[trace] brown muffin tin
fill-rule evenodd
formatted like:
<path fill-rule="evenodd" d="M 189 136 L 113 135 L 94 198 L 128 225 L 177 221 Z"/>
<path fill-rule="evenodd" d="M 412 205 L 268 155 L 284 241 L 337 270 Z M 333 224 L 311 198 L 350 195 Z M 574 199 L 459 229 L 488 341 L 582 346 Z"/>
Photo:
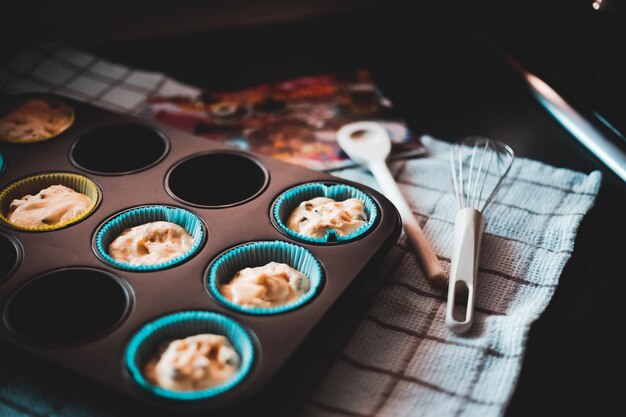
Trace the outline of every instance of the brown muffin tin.
<path fill-rule="evenodd" d="M 42 232 L 22 231 L 0 222 L 0 338 L 19 347 L 126 394 L 158 407 L 180 410 L 210 410 L 238 403 L 268 385 L 287 361 L 306 340 L 307 336 L 356 279 L 366 272 L 371 259 L 384 254 L 398 238 L 402 226 L 396 209 L 384 196 L 365 186 L 190 135 L 174 128 L 111 112 L 67 98 L 60 97 L 75 108 L 75 122 L 66 132 L 50 140 L 31 144 L 13 144 L 0 141 L 0 152 L 4 155 L 6 167 L 0 175 L 0 190 L 18 179 L 41 172 L 64 172 L 81 174 L 97 184 L 102 194 L 100 203 L 88 217 L 61 229 Z M 131 377 L 124 363 L 124 353 L 131 339 L 144 325 L 168 314 L 182 311 L 208 311 L 223 314 L 241 325 L 251 336 L 255 352 L 252 368 L 245 378 L 230 390 L 211 398 L 188 401 L 163 399 L 139 387 Z M 282 241 L 306 247 L 321 264 L 324 282 L 314 298 L 298 308 L 274 315 L 254 315 L 230 309 L 211 297 L 206 282 L 208 267 L 228 248 L 255 241 Z M 120 269 L 103 262 L 93 247 L 94 234 L 106 220 L 118 213 L 143 205 L 162 205 L 182 208 L 199 216 L 207 230 L 203 244 L 194 256 L 169 268 L 153 271 L 132 271 Z M 325 244 L 302 242 L 281 232 L 273 220 L 273 205 L 278 196 L 292 187 L 313 182 L 350 185 L 367 193 L 378 206 L 378 219 L 368 232 L 350 241 Z M 1 105 L 28 97 L 47 97 L 51 94 L 4 96 Z"/>

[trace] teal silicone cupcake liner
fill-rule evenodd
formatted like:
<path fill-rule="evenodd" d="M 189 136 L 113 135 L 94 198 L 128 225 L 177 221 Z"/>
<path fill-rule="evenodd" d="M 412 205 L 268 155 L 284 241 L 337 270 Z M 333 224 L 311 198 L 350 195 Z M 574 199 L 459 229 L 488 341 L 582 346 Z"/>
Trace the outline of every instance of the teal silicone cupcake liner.
<path fill-rule="evenodd" d="M 273 210 L 273 216 L 276 223 L 283 232 L 292 237 L 308 242 L 318 243 L 341 242 L 346 242 L 354 239 L 364 234 L 373 226 L 377 219 L 378 215 L 378 209 L 376 204 L 372 198 L 364 192 L 354 187 L 342 184 L 335 184 L 329 185 L 322 183 L 309 183 L 292 188 L 282 193 L 275 202 Z M 355 198 L 361 200 L 364 204 L 364 208 L 368 221 L 357 230 L 347 235 L 341 236 L 334 230 L 329 230 L 324 237 L 312 237 L 300 234 L 286 226 L 287 220 L 294 209 L 296 209 L 301 202 L 315 198 L 318 197 L 324 197 L 331 198 L 337 201 L 342 201 L 351 198 Z"/>
<path fill-rule="evenodd" d="M 0 176 L 3 173 L 5 165 L 5 161 L 4 156 L 1 151 L 0 154 Z"/>
<path fill-rule="evenodd" d="M 201 219 L 196 215 L 184 209 L 168 206 L 157 205 L 134 208 L 121 213 L 106 221 L 96 234 L 95 243 L 97 254 L 106 262 L 118 268 L 133 271 L 154 271 L 168 268 L 182 262 L 190 257 L 198 251 L 203 242 L 205 233 Z M 125 229 L 156 221 L 165 221 L 177 224 L 186 230 L 194 240 L 194 246 L 183 255 L 163 263 L 152 265 L 133 265 L 121 262 L 112 258 L 107 251 L 109 246 Z"/>
<path fill-rule="evenodd" d="M 253 342 L 248 332 L 239 324 L 233 320 L 221 314 L 205 311 L 185 311 L 167 315 L 147 324 L 138 331 L 132 338 L 126 349 L 125 356 L 125 364 L 133 380 L 142 388 L 157 396 L 175 400 L 198 400 L 213 397 L 230 390 L 242 381 L 250 371 L 254 361 L 255 351 Z M 222 384 L 198 391 L 186 391 L 182 392 L 169 390 L 149 383 L 144 376 L 141 370 L 145 364 L 158 350 L 161 344 L 169 340 L 179 339 L 205 333 L 224 335 L 234 347 L 241 359 L 240 368 L 231 379 Z"/>
<path fill-rule="evenodd" d="M 300 246 L 286 242 L 278 241 L 260 241 L 246 244 L 230 249 L 219 256 L 209 267 L 207 282 L 211 295 L 221 303 L 234 310 L 245 313 L 257 315 L 268 315 L 286 312 L 300 307 L 312 299 L 321 287 L 323 279 L 322 267 L 319 262 L 310 251 Z M 219 290 L 219 285 L 227 283 L 239 271 L 245 268 L 262 266 L 272 261 L 286 264 L 299 271 L 308 277 L 310 284 L 309 290 L 296 300 L 288 304 L 266 308 L 260 307 L 247 307 L 234 303 L 222 295 Z"/>

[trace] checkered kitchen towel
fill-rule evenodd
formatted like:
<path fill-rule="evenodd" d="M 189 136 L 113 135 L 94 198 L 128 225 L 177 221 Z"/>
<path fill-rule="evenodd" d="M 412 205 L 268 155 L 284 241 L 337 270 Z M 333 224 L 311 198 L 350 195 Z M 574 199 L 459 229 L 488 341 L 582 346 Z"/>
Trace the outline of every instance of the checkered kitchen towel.
<path fill-rule="evenodd" d="M 444 325 L 446 292 L 431 288 L 402 235 L 380 268 L 384 283 L 373 304 L 319 386 L 305 403 L 301 415 L 305 417 L 370 416 L 495 416 L 503 414 L 518 377 L 530 325 L 545 309 L 557 286 L 562 269 L 572 253 L 579 222 L 592 205 L 600 185 L 600 172 L 586 174 L 551 167 L 535 161 L 518 159 L 514 163 L 508 179 L 486 213 L 487 223 L 483 239 L 476 307 L 475 325 L 469 335 L 461 337 L 450 333 Z M 176 82 L 162 75 L 132 70 L 59 45 L 23 51 L 0 75 L 0 91 L 54 91 L 116 110 L 139 113 L 144 99 L 151 94 L 197 94 L 198 90 Z M 26 363 L 0 355 L 0 416 L 104 417 L 125 414 L 118 407 L 95 394 L 75 393 L 80 387 L 56 384 L 42 369 L 33 369 Z M 432 154 L 426 158 L 395 162 L 392 168 L 401 187 L 443 265 L 449 267 L 456 203 L 449 182 L 449 144 L 424 136 L 423 141 Z M 334 174 L 377 188 L 374 179 L 362 169 L 348 169 Z"/>
<path fill-rule="evenodd" d="M 514 389 L 520 370 L 528 331 L 532 322 L 544 311 L 556 288 L 562 269 L 572 253 L 578 224 L 593 204 L 602 177 L 597 171 L 587 175 L 564 169 L 559 169 L 531 160 L 517 159 L 501 189 L 485 213 L 486 221 L 479 272 L 474 326 L 467 336 L 456 336 L 445 327 L 446 293 L 431 289 L 403 235 L 385 260 L 386 284 L 354 335 L 308 403 L 302 416 L 331 416 L 497 416 L 503 414 Z M 395 163 L 397 181 L 443 265 L 449 268 L 457 203 L 450 185 L 449 144 L 424 136 L 423 141 L 431 152 L 430 157 Z M 364 171 L 352 169 L 334 174 L 377 188 L 373 178 Z"/>
<path fill-rule="evenodd" d="M 23 50 L 4 67 L 0 69 L 0 93 L 13 93 L 45 91 L 58 93 L 115 111 L 142 115 L 146 98 L 153 95 L 170 96 L 178 95 L 195 97 L 200 94 L 200 90 L 175 81 L 159 73 L 136 70 L 101 59 L 94 56 L 58 43 L 46 43 L 32 46 Z"/>

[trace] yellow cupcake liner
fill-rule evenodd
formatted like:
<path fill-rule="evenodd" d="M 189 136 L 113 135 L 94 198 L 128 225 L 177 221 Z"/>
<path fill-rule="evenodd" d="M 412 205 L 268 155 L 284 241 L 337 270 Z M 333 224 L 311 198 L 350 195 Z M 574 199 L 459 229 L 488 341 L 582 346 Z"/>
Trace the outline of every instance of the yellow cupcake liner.
<path fill-rule="evenodd" d="M 10 226 L 20 230 L 42 232 L 56 230 L 68 226 L 81 220 L 93 212 L 100 200 L 101 193 L 99 187 L 91 180 L 83 176 L 78 174 L 59 172 L 52 172 L 33 175 L 14 182 L 5 187 L 0 193 L 0 220 Z M 32 227 L 27 227 L 12 223 L 8 218 L 8 214 L 11 202 L 16 199 L 20 199 L 26 195 L 35 195 L 40 191 L 53 185 L 62 185 L 88 196 L 91 198 L 91 203 L 87 209 L 82 214 L 64 222 L 52 225 L 44 225 Z"/>
<path fill-rule="evenodd" d="M 45 136 L 23 140 L 24 139 L 14 140 L 10 139 L 0 134 L 0 141 L 16 144 L 29 144 L 41 142 L 49 140 L 59 136 L 70 128 L 74 123 L 76 115 L 73 107 L 62 100 L 57 98 L 41 97 L 33 97 L 24 99 L 0 109 L 0 123 L 2 123 L 2 118 L 9 114 L 16 109 L 32 100 L 43 100 L 49 104 L 52 103 L 60 107 L 65 111 L 69 111 L 69 119 L 64 125 L 55 132 Z"/>

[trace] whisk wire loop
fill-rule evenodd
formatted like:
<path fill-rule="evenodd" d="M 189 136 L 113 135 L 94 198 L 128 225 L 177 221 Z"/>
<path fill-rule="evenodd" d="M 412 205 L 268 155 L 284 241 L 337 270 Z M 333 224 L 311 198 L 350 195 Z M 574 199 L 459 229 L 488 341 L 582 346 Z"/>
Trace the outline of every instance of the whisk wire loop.
<path fill-rule="evenodd" d="M 488 173 L 488 168 L 492 165 L 495 153 L 494 151 L 489 152 L 488 148 L 492 145 L 491 141 L 486 141 L 483 153 L 483 158 L 486 153 L 489 153 L 489 160 L 487 166 L 485 170 L 486 171 L 485 175 L 489 174 Z M 480 193 L 478 193 L 477 201 L 473 207 L 478 210 L 480 210 L 479 203 L 484 200 L 482 198 L 485 187 L 487 181 L 482 181 L 481 190 L 480 188 Z M 481 162 L 481 168 L 482 166 L 482 160 Z M 492 193 L 496 193 L 493 190 Z"/>
<path fill-rule="evenodd" d="M 468 138 L 453 145 L 451 158 L 452 178 L 456 199 L 460 208 L 470 207 L 479 211 L 484 211 L 491 201 L 511 168 L 514 157 L 513 150 L 503 143 L 483 138 Z"/>

